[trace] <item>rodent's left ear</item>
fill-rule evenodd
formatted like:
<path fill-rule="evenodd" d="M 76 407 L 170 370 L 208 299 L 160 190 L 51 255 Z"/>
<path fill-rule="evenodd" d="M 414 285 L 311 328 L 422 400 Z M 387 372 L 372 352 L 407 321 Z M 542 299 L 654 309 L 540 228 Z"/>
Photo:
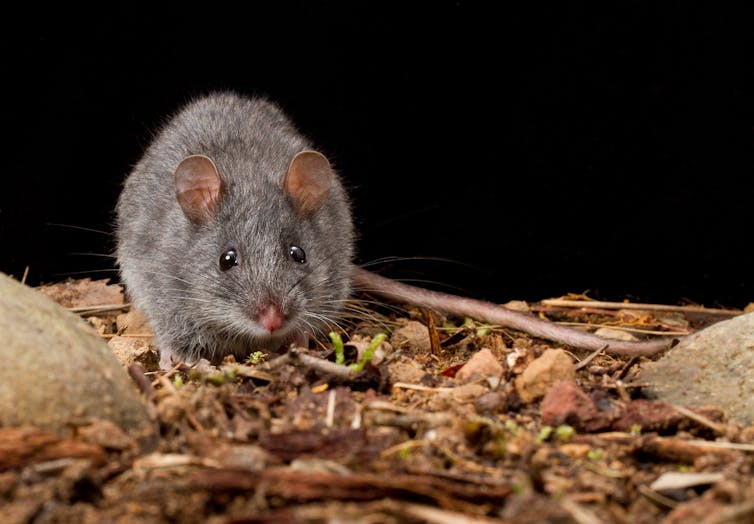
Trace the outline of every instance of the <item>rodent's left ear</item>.
<path fill-rule="evenodd" d="M 288 194 L 297 210 L 302 215 L 312 214 L 322 207 L 326 200 L 333 181 L 334 174 L 327 158 L 319 152 L 313 151 L 302 151 L 293 158 L 283 179 L 283 189 Z"/>

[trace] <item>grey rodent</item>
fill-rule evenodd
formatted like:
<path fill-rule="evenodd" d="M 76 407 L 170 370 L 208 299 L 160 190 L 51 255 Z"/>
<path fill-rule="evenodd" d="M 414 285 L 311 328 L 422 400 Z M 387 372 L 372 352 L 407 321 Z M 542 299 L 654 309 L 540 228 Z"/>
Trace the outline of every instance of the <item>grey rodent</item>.
<path fill-rule="evenodd" d="M 340 314 L 353 287 L 449 313 L 467 315 L 577 347 L 595 349 L 606 346 L 608 352 L 624 354 L 652 354 L 669 346 L 668 341 L 635 343 L 610 340 L 557 325 L 486 302 L 416 288 L 377 275 L 352 265 L 354 234 L 348 197 L 330 164 L 294 126 L 276 105 L 262 98 L 248 98 L 231 93 L 216 93 L 191 102 L 167 122 L 126 180 L 117 207 L 117 257 L 123 281 L 134 303 L 146 313 L 154 329 L 162 368 L 168 368 L 175 361 L 205 358 L 215 363 L 228 353 L 243 358 L 256 349 L 275 349 L 302 338 L 304 332 L 320 333 Z"/>

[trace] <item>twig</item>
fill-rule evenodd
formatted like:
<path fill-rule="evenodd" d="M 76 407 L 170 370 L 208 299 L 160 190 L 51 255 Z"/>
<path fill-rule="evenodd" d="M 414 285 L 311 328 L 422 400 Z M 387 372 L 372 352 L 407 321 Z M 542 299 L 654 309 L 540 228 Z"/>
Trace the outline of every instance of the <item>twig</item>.
<path fill-rule="evenodd" d="M 394 388 L 408 389 L 418 391 L 435 393 L 446 392 L 451 392 L 456 388 L 448 387 L 432 387 L 424 386 L 417 384 L 412 384 L 400 382 L 396 382 L 391 386 Z"/>
<path fill-rule="evenodd" d="M 179 362 L 174 365 L 175 366 L 163 374 L 161 373 L 156 375 L 156 378 L 152 381 L 151 385 L 153 388 L 160 385 L 175 394 L 175 389 L 170 381 L 173 376 L 178 373 L 185 364 L 183 362 Z M 151 375 L 154 373 L 148 373 Z"/>
<path fill-rule="evenodd" d="M 428 442 L 424 440 L 408 440 L 392 446 L 380 452 L 380 457 L 384 459 L 394 454 L 403 452 L 405 451 L 423 447 L 428 445 Z"/>
<path fill-rule="evenodd" d="M 692 445 L 725 449 L 738 450 L 736 451 L 754 452 L 754 444 L 736 443 L 726 442 L 722 442 L 699 440 L 690 440 L 685 443 Z"/>
<path fill-rule="evenodd" d="M 629 370 L 639 361 L 639 357 L 633 356 L 626 362 L 618 374 L 616 378 L 617 380 L 621 380 L 625 378 L 628 374 Z"/>
<path fill-rule="evenodd" d="M 177 392 L 175 387 L 169 379 L 169 374 L 173 374 L 180 366 L 182 364 L 175 364 L 177 365 L 167 373 L 163 375 L 158 375 L 156 379 L 152 382 L 152 386 L 155 387 L 158 385 L 161 385 L 163 389 L 167 391 L 171 394 L 176 394 Z"/>
<path fill-rule="evenodd" d="M 398 515 L 408 515 L 416 518 L 431 524 L 502 524 L 509 523 L 510 521 L 472 515 L 451 510 L 413 503 L 401 502 L 395 502 L 394 506 Z M 387 507 L 387 502 L 393 502 L 388 499 L 385 503 Z"/>
<path fill-rule="evenodd" d="M 328 394 L 328 400 L 326 412 L 325 423 L 325 427 L 330 428 L 334 427 L 334 419 L 336 399 L 336 390 L 330 390 Z"/>
<path fill-rule="evenodd" d="M 540 303 L 546 305 L 581 308 L 585 307 L 611 309 L 626 309 L 643 310 L 666 311 L 698 313 L 726 316 L 736 316 L 743 312 L 739 310 L 727 309 L 706 308 L 702 306 L 678 306 L 659 304 L 630 303 L 618 302 L 588 301 L 560 299 L 544 299 Z"/>
<path fill-rule="evenodd" d="M 100 335 L 102 338 L 109 339 L 117 337 L 130 338 L 153 338 L 155 334 L 149 333 L 138 333 L 134 334 L 130 333 L 124 333 L 120 334 L 114 333 L 110 333 L 106 334 L 102 334 Z"/>
<path fill-rule="evenodd" d="M 425 308 L 422 308 L 422 312 L 426 322 L 430 341 L 430 351 L 432 355 L 439 355 L 441 347 L 440 348 L 440 343 L 436 325 L 433 317 L 431 311 Z"/>
<path fill-rule="evenodd" d="M 710 429 L 718 435 L 724 435 L 726 430 L 726 425 L 715 423 L 708 418 L 698 414 L 680 405 L 671 404 L 671 407 L 683 415 L 706 427 Z"/>
<path fill-rule="evenodd" d="M 307 367 L 315 370 L 327 375 L 333 376 L 341 380 L 351 380 L 359 373 L 354 371 L 348 366 L 341 365 L 303 353 L 296 348 L 291 348 L 287 353 L 261 366 L 261 368 L 269 371 L 280 367 L 288 363 L 298 362 Z"/>
<path fill-rule="evenodd" d="M 631 396 L 628 392 L 622 380 L 618 379 L 614 381 L 616 391 L 618 395 L 623 402 L 628 403 L 631 401 Z"/>
<path fill-rule="evenodd" d="M 86 306 L 74 307 L 66 308 L 67 310 L 78 314 L 82 316 L 112 311 L 125 310 L 130 309 L 131 305 L 130 303 L 126 303 L 122 304 L 115 304 L 95 306 Z"/>
<path fill-rule="evenodd" d="M 144 369 L 138 364 L 133 364 L 128 367 L 128 373 L 139 389 L 146 398 L 151 398 L 154 393 L 154 389 L 151 383 L 144 373 Z"/>
<path fill-rule="evenodd" d="M 689 335 L 690 331 L 666 331 L 650 330 L 613 325 L 606 325 L 583 322 L 561 321 L 556 322 L 559 325 L 596 328 L 596 329 L 604 327 L 617 330 L 648 335 L 677 336 Z"/>
<path fill-rule="evenodd" d="M 578 371 L 587 365 L 595 358 L 600 354 L 603 353 L 608 346 L 607 345 L 594 351 L 574 366 L 574 369 Z"/>
<path fill-rule="evenodd" d="M 23 284 L 25 284 L 29 273 L 30 267 L 27 265 L 24 270 L 20 283 Z"/>
<path fill-rule="evenodd" d="M 471 471 L 485 473 L 492 476 L 499 474 L 500 472 L 499 468 L 487 466 L 468 460 L 460 456 L 445 446 L 438 444 L 434 444 L 434 447 L 444 454 L 449 459 L 454 462 Z"/>
<path fill-rule="evenodd" d="M 643 495 L 657 504 L 663 506 L 667 508 L 672 509 L 676 507 L 678 503 L 677 502 L 654 491 L 643 485 L 638 485 L 638 491 Z"/>

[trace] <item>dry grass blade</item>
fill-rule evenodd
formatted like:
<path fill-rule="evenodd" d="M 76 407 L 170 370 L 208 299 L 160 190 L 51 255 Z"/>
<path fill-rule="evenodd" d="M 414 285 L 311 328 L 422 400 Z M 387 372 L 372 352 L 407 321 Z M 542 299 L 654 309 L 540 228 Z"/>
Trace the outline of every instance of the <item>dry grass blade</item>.
<path fill-rule="evenodd" d="M 742 314 L 741 310 L 730 309 L 708 308 L 701 306 L 678 306 L 659 304 L 636 303 L 582 300 L 551 299 L 545 299 L 539 303 L 546 305 L 562 307 L 585 308 L 620 309 L 646 310 L 655 311 L 667 311 L 687 313 L 700 313 L 730 317 Z"/>

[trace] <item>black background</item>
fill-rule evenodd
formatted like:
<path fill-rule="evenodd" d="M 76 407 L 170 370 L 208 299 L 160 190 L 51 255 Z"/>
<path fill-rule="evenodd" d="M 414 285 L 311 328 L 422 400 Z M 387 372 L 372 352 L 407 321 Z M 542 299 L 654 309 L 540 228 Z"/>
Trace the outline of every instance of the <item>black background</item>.
<path fill-rule="evenodd" d="M 2 34 L 5 141 L 0 204 L 0 270 L 19 276 L 28 265 L 31 284 L 114 267 L 108 258 L 76 254 L 111 252 L 110 236 L 51 225 L 57 223 L 110 231 L 120 184 L 162 121 L 188 99 L 216 88 L 263 94 L 277 101 L 332 160 L 350 186 L 359 232 L 359 263 L 391 256 L 420 258 L 381 266 L 387 275 L 435 281 L 435 286 L 493 300 L 535 299 L 588 290 L 596 299 L 670 302 L 691 301 L 739 308 L 754 299 L 752 240 L 754 154 L 751 13 L 710 4 L 705 7 L 666 3 L 586 6 L 565 1 L 553 7 L 462 2 L 402 3 L 276 2 L 176 7 L 171 13 L 131 5 L 110 11 L 28 8 L 18 17 L 7 16 Z"/>

